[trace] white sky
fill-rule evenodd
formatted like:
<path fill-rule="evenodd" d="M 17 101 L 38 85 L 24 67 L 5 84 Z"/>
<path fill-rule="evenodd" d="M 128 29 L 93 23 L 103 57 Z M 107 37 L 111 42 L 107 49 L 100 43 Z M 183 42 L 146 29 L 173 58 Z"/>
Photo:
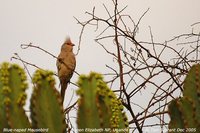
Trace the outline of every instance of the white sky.
<path fill-rule="evenodd" d="M 83 0 L 85 1 L 75 0 L 71 1 L 67 0 L 19 0 L 15 1 L 11 0 L 0 0 L 0 62 L 5 61 L 9 61 L 15 51 L 22 57 L 33 63 L 45 68 L 56 70 L 55 64 L 55 60 L 37 50 L 32 49 L 24 50 L 20 50 L 20 44 L 33 42 L 32 43 L 42 47 L 56 55 L 60 52 L 60 47 L 66 35 L 69 35 L 74 43 L 78 44 L 80 29 L 80 25 L 77 25 L 74 16 L 84 21 L 88 18 L 84 13 L 87 11 L 92 11 L 93 6 L 96 6 L 96 10 L 99 15 L 105 16 L 107 15 L 102 4 L 105 3 L 109 7 L 112 2 L 108 0 L 102 0 L 100 3 L 99 0 Z M 145 10 L 150 7 L 150 10 L 141 23 L 140 32 L 141 32 L 140 37 L 142 39 L 149 38 L 149 31 L 148 26 L 151 26 L 155 39 L 163 41 L 178 34 L 191 31 L 190 25 L 196 22 L 200 21 L 200 7 L 199 9 L 200 1 L 198 0 L 152 0 L 123 0 L 123 3 L 119 2 L 121 7 L 128 5 L 128 8 L 124 11 L 130 14 L 136 22 Z M 99 61 L 99 59 L 104 59 L 105 55 L 102 53 L 102 49 L 95 45 L 94 38 L 95 38 L 94 29 L 90 29 L 85 32 L 82 44 L 82 49 L 79 56 L 77 58 L 77 71 L 85 73 L 93 69 L 97 69 L 97 71 L 101 71 L 101 64 L 103 67 L 105 63 Z M 98 60 L 96 60 L 96 56 L 98 56 Z"/>
<path fill-rule="evenodd" d="M 98 15 L 105 17 L 107 16 L 102 4 L 104 3 L 107 7 L 111 9 L 111 0 L 45 0 L 0 0 L 0 62 L 7 61 L 9 62 L 14 53 L 18 53 L 23 59 L 39 66 L 40 67 L 56 71 L 55 59 L 40 51 L 32 48 L 25 50 L 20 49 L 20 44 L 33 42 L 32 43 L 39 46 L 57 56 L 60 51 L 60 47 L 68 34 L 73 42 L 73 43 L 78 44 L 79 39 L 79 35 L 81 28 L 73 17 L 79 18 L 84 21 L 88 18 L 85 14 L 85 11 L 92 11 L 93 6 L 96 6 L 96 11 Z M 183 33 L 187 33 L 191 31 L 191 24 L 200 21 L 200 0 L 119 0 L 119 7 L 123 8 L 124 6 L 128 5 L 127 9 L 124 11 L 131 16 L 136 22 L 142 14 L 149 8 L 151 8 L 141 22 L 140 33 L 137 39 L 146 40 L 150 39 L 148 26 L 151 26 L 154 35 L 154 39 L 158 41 L 165 41 L 176 35 Z M 106 73 L 105 64 L 110 63 L 112 64 L 112 60 L 108 58 L 106 53 L 94 42 L 95 36 L 95 29 L 89 27 L 85 32 L 83 37 L 80 54 L 77 57 L 77 65 L 76 70 L 80 73 L 87 73 L 91 71 L 97 71 L 102 73 Z M 32 72 L 35 68 L 30 67 Z M 77 44 L 74 50 L 77 51 Z M 75 82 L 77 79 L 73 77 Z"/>

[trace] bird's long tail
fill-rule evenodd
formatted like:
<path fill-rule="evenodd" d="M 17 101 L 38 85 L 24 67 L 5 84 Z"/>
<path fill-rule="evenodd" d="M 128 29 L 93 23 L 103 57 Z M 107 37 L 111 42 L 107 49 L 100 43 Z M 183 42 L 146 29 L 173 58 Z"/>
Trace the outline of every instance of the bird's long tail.
<path fill-rule="evenodd" d="M 61 83 L 61 92 L 62 104 L 64 102 L 65 94 L 68 84 L 69 83 L 63 82 L 65 83 Z"/>

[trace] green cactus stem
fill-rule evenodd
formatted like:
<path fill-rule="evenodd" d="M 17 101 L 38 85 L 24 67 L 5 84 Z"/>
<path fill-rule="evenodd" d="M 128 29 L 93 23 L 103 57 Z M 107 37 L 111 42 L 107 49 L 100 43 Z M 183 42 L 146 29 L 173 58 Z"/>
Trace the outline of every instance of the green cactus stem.
<path fill-rule="evenodd" d="M 30 105 L 32 122 L 34 128 L 49 128 L 48 133 L 65 133 L 66 131 L 65 115 L 64 114 L 61 102 L 61 98 L 59 93 L 58 92 L 55 88 L 55 80 L 53 77 L 53 73 L 49 71 L 39 70 L 37 70 L 34 75 L 33 78 L 34 89 L 33 92 L 31 99 L 31 107 Z"/>
<path fill-rule="evenodd" d="M 172 100 L 169 105 L 168 107 L 169 113 L 170 118 L 169 129 L 174 129 L 178 127 L 182 128 L 184 127 L 183 118 L 181 116 L 181 111 L 180 113 L 179 108 L 176 107 L 178 106 L 177 103 L 178 99 L 174 100 Z"/>
<path fill-rule="evenodd" d="M 26 76 L 24 70 L 17 65 L 16 64 L 2 63 L 0 69 L 0 107 L 1 105 L 0 112 L 0 129 L 7 127 L 14 128 L 30 128 L 30 123 L 27 116 L 26 115 L 24 110 L 23 107 L 25 105 L 26 97 L 27 97 L 25 91 L 26 90 L 28 86 L 26 80 Z"/>
<path fill-rule="evenodd" d="M 198 120 L 196 120 L 199 124 L 200 126 L 200 64 L 197 64 L 193 66 L 192 67 L 189 72 L 184 82 L 184 86 L 183 97 L 186 97 L 192 100 L 193 101 L 196 108 L 195 115 L 196 117 L 194 118 Z"/>
<path fill-rule="evenodd" d="M 200 132 L 200 64 L 197 64 L 192 66 L 185 79 L 184 82 L 183 89 L 184 87 L 183 93 L 183 97 L 176 99 L 172 100 L 169 106 L 169 112 L 170 118 L 169 129 L 174 129 L 172 128 L 179 129 L 184 129 L 184 132 L 188 132 L 186 131 L 191 128 L 190 133 L 193 128 L 193 132 Z M 180 131 L 178 131 L 176 129 L 175 133 Z"/>
<path fill-rule="evenodd" d="M 78 84 L 79 88 L 77 92 L 77 93 L 80 97 L 78 103 L 78 116 L 77 120 L 78 128 L 83 130 L 83 132 L 87 132 L 90 130 L 99 130 L 99 132 L 107 132 L 104 130 L 108 129 L 111 132 L 117 132 L 119 131 L 128 132 L 128 123 L 127 118 L 124 112 L 123 111 L 123 107 L 121 101 L 117 99 L 116 95 L 108 88 L 101 75 L 93 72 L 91 72 L 89 76 L 81 75 L 78 81 Z"/>
<path fill-rule="evenodd" d="M 8 63 L 4 63 L 0 65 L 0 131 L 3 131 L 3 128 L 10 128 L 7 121 L 6 114 L 6 108 L 5 104 L 6 98 L 9 102 L 11 100 L 7 98 L 6 97 L 4 94 L 6 92 L 2 91 L 4 90 L 8 87 L 5 88 L 5 85 L 8 86 L 8 81 L 7 83 L 8 78 L 7 74 L 8 75 L 9 74 L 8 71 L 9 64 Z M 7 78 L 5 78 L 6 76 Z"/>

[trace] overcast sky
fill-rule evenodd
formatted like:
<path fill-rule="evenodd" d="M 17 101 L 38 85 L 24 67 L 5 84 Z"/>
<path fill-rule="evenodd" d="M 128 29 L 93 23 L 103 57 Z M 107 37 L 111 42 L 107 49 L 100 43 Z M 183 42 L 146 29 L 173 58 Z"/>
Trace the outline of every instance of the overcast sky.
<path fill-rule="evenodd" d="M 20 50 L 20 44 L 33 42 L 33 44 L 38 45 L 56 55 L 60 52 L 60 48 L 66 36 L 69 35 L 74 43 L 78 44 L 79 39 L 80 27 L 74 18 L 75 17 L 79 18 L 84 21 L 88 18 L 84 11 L 92 11 L 92 9 L 95 5 L 97 14 L 105 16 L 106 14 L 102 4 L 105 3 L 109 9 L 112 4 L 111 0 L 86 0 L 82 1 L 78 0 L 26 0 L 0 0 L 0 62 L 5 61 L 9 61 L 13 54 L 17 52 L 23 58 L 39 66 L 56 71 L 55 60 L 40 51 L 32 49 L 24 50 Z M 149 30 L 148 26 L 151 26 L 155 39 L 163 41 L 168 39 L 178 34 L 191 31 L 191 24 L 200 21 L 200 7 L 199 9 L 200 1 L 198 0 L 149 0 L 119 0 L 119 7 L 123 8 L 124 6 L 129 5 L 125 11 L 128 15 L 129 13 L 136 22 L 142 14 L 149 8 L 150 8 L 149 12 L 147 13 L 142 22 L 140 27 L 141 31 L 140 37 L 145 39 L 149 37 Z M 82 42 L 82 49 L 77 58 L 77 70 L 81 73 L 86 73 L 93 69 L 98 71 L 102 71 L 101 68 L 106 64 L 103 62 L 99 62 L 99 58 L 105 60 L 106 54 L 102 53 L 102 48 L 96 45 L 94 41 L 94 29 L 90 29 L 85 32 Z M 148 34 L 142 34 L 142 31 L 148 32 Z M 98 60 L 96 60 L 97 56 Z"/>
<path fill-rule="evenodd" d="M 21 44 L 25 44 L 32 43 L 41 47 L 55 55 L 58 55 L 60 51 L 60 47 L 68 34 L 71 38 L 72 42 L 76 44 L 74 51 L 76 52 L 81 28 L 77 23 L 74 17 L 78 18 L 83 21 L 87 20 L 88 16 L 84 13 L 87 11 L 92 11 L 92 9 L 95 5 L 97 15 L 103 16 L 103 17 L 107 15 L 103 7 L 103 3 L 110 9 L 112 9 L 112 4 L 111 0 L 36 0 L 0 0 L 0 62 L 6 61 L 10 61 L 10 59 L 15 53 L 19 54 L 21 58 L 45 69 L 56 71 L 56 60 L 50 56 L 36 49 L 31 48 L 23 51 L 20 47 Z M 150 9 L 143 19 L 140 26 L 140 33 L 138 38 L 141 40 L 147 40 L 150 38 L 149 33 L 149 26 L 151 26 L 155 40 L 164 42 L 164 41 L 169 39 L 176 35 L 184 33 L 188 33 L 192 31 L 191 23 L 200 22 L 200 0 L 119 0 L 119 8 L 123 8 L 124 6 L 128 5 L 127 9 L 124 12 L 130 15 L 136 22 L 149 7 Z M 89 28 L 85 30 L 79 55 L 77 57 L 77 65 L 76 70 L 80 73 L 87 73 L 91 71 L 97 71 L 103 73 L 106 71 L 105 64 L 112 62 L 112 59 L 107 58 L 107 54 L 103 50 L 103 49 L 94 42 L 95 36 L 95 29 Z M 36 68 L 29 67 L 32 72 Z M 73 77 L 75 82 L 77 79 Z"/>

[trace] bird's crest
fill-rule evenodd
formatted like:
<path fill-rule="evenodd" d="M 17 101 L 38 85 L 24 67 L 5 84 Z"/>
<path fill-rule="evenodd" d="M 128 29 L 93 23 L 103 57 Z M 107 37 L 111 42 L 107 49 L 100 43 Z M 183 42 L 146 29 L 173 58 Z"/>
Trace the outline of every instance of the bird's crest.
<path fill-rule="evenodd" d="M 65 42 L 63 43 L 69 45 L 74 46 L 74 45 L 71 41 L 70 37 L 68 36 L 67 35 Z"/>

